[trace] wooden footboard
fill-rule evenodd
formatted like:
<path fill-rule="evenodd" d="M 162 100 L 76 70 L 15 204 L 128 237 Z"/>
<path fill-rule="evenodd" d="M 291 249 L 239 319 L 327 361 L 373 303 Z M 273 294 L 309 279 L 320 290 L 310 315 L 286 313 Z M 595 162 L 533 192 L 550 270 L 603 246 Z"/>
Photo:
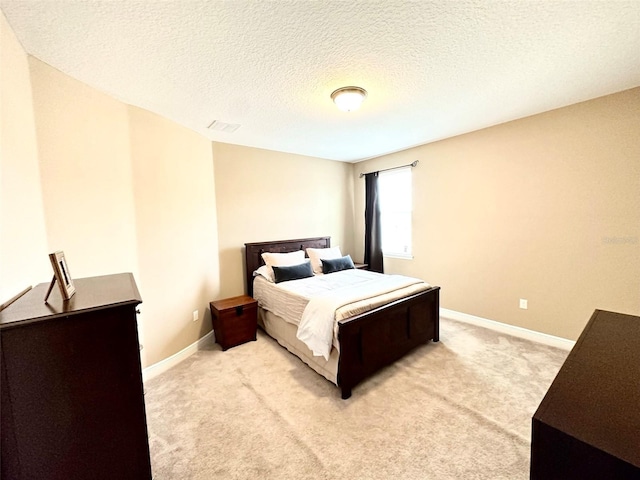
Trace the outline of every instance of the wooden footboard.
<path fill-rule="evenodd" d="M 400 358 L 414 348 L 431 340 L 435 342 L 439 341 L 439 287 L 433 287 L 425 291 L 380 307 L 372 311 L 340 321 L 338 337 L 340 346 L 340 354 L 338 370 L 338 382 L 343 399 L 349 398 L 353 387 L 370 375 Z"/>

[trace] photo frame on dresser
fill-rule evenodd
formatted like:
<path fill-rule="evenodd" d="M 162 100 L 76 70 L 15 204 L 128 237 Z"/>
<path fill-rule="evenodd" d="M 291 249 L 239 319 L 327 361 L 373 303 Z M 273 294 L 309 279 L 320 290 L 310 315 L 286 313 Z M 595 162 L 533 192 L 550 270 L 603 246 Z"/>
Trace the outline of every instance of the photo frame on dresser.
<path fill-rule="evenodd" d="M 65 256 L 63 251 L 57 251 L 48 255 L 49 257 L 54 271 L 54 275 L 44 300 L 46 302 L 55 283 L 57 282 L 62 296 L 63 300 L 69 300 L 75 293 L 75 288 L 66 260 Z"/>

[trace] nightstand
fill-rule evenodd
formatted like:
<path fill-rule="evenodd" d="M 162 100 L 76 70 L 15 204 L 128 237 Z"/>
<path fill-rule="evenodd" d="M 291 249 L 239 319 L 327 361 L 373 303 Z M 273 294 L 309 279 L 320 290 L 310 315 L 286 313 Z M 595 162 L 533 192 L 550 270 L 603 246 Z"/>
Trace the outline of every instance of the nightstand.
<path fill-rule="evenodd" d="M 256 340 L 257 320 L 257 301 L 248 296 L 244 295 L 211 302 L 210 306 L 212 317 L 213 328 L 216 342 L 220 344 L 223 351 L 243 343 Z"/>
<path fill-rule="evenodd" d="M 355 268 L 358 269 L 368 270 L 368 264 L 360 263 L 354 263 Z"/>

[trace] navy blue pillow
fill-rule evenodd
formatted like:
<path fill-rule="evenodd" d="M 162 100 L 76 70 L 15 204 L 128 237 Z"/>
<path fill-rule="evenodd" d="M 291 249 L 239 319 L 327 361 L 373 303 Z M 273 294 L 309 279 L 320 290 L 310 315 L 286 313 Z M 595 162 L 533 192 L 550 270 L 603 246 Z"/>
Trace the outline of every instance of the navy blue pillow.
<path fill-rule="evenodd" d="M 327 274 L 349 269 L 354 269 L 355 267 L 350 255 L 345 256 L 340 258 L 334 259 L 321 259 L 323 272 L 325 274 Z"/>
<path fill-rule="evenodd" d="M 310 262 L 306 260 L 306 262 L 298 265 L 288 266 L 273 266 L 274 277 L 275 283 L 305 278 L 313 276 L 313 271 Z"/>

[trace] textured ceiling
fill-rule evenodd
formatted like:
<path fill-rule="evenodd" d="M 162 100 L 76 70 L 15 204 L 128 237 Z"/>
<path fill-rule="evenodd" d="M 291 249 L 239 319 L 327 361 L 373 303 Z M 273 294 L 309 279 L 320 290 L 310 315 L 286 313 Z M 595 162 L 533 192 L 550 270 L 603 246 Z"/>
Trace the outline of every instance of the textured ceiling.
<path fill-rule="evenodd" d="M 46 63 L 122 101 L 155 112 L 217 141 L 345 161 L 369 158 L 612 93 L 640 85 L 640 0 L 624 1 L 447 0 L 423 1 L 218 1 L 162 1 L 0 0 L 0 7 L 26 51 Z M 329 98 L 333 89 L 356 84 L 370 93 L 359 112 L 340 112 Z M 207 130 L 213 119 L 242 125 L 233 133 Z"/>

